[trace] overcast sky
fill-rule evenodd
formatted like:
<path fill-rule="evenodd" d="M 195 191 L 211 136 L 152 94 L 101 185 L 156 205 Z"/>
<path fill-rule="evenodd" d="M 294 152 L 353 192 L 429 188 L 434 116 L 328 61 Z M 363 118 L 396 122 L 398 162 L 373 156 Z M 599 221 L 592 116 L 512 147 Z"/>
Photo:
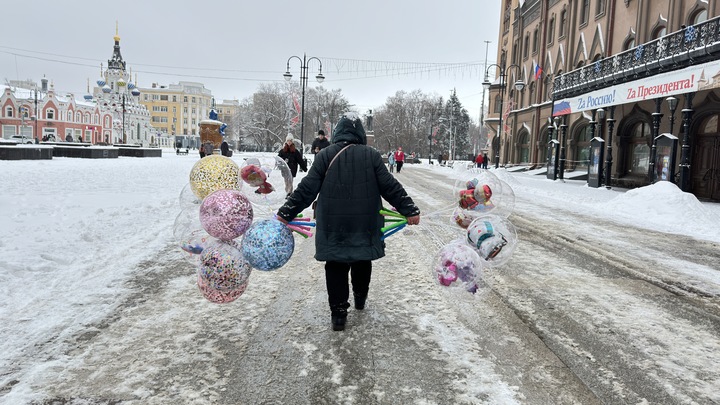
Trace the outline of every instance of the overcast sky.
<path fill-rule="evenodd" d="M 85 94 L 89 77 L 92 86 L 100 75 L 100 62 L 105 66 L 112 54 L 116 20 L 118 22 L 122 56 L 137 77 L 139 87 L 149 87 L 154 82 L 166 85 L 180 81 L 203 82 L 216 99 L 242 99 L 252 94 L 261 82 L 282 81 L 289 56 L 305 54 L 323 59 L 324 87 L 331 89 L 339 88 L 360 113 L 379 106 L 398 90 L 434 92 L 446 98 L 455 87 L 461 102 L 475 120 L 479 118 L 482 96 L 482 77 L 487 47 L 488 65 L 495 62 L 500 10 L 500 1 L 448 0 L 437 2 L 410 0 L 366 0 L 356 3 L 313 0 L 286 0 L 193 2 L 164 0 L 116 2 L 77 0 L 67 3 L 45 0 L 26 2 L 14 1 L 2 2 L 3 21 L 0 25 L 0 80 L 29 79 L 37 81 L 45 75 L 59 92 L 74 92 L 79 99 Z M 475 65 L 450 69 L 446 66 L 425 67 L 412 63 L 466 63 Z M 309 86 L 316 86 L 317 65 L 313 60 L 310 65 Z M 292 60 L 289 67 L 294 80 L 299 80 L 300 62 Z M 417 73 L 418 69 L 431 72 Z"/>

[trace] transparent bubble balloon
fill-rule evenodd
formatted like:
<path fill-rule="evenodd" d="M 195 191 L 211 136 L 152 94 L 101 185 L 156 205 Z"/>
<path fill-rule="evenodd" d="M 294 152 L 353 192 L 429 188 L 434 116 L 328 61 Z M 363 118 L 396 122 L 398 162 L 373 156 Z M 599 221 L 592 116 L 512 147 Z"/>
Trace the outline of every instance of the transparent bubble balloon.
<path fill-rule="evenodd" d="M 228 291 L 219 290 L 212 287 L 198 274 L 197 281 L 197 285 L 205 299 L 213 303 L 220 304 L 229 303 L 234 301 L 244 293 L 248 285 L 248 281 L 236 288 Z"/>
<path fill-rule="evenodd" d="M 202 201 L 199 197 L 195 195 L 189 182 L 182 190 L 179 196 L 179 200 L 180 208 L 184 209 L 192 207 L 198 208 Z"/>
<path fill-rule="evenodd" d="M 237 289 L 246 283 L 250 275 L 252 268 L 247 260 L 245 260 L 239 248 L 236 243 L 216 240 L 207 244 L 200 256 L 200 265 L 198 270 L 198 274 L 208 286 L 221 291 L 226 292 Z"/>
<path fill-rule="evenodd" d="M 293 188 L 293 178 L 289 168 L 284 160 L 276 156 L 274 157 L 252 157 L 245 160 L 240 169 L 241 176 L 241 180 L 244 184 L 245 194 L 255 207 L 260 209 L 265 213 L 270 213 L 280 207 L 285 200 L 288 194 L 292 192 Z"/>
<path fill-rule="evenodd" d="M 252 267 L 259 270 L 268 271 L 277 269 L 285 265 L 292 255 L 294 250 L 294 240 L 292 232 L 289 228 L 279 221 L 274 219 L 256 221 L 245 234 L 241 243 L 241 250 L 244 256 L 250 263 Z"/>
<path fill-rule="evenodd" d="M 436 283 L 443 287 L 475 293 L 481 280 L 484 264 L 477 252 L 461 239 L 457 239 L 442 247 L 435 256 L 432 263 L 432 276 Z"/>
<path fill-rule="evenodd" d="M 203 228 L 213 237 L 223 240 L 232 240 L 242 235 L 250 226 L 253 220 L 253 208 L 250 202 L 242 192 L 237 190 L 230 190 L 222 189 L 214 192 L 206 197 L 203 201 L 199 209 L 199 217 Z"/>
<path fill-rule="evenodd" d="M 240 190 L 242 186 L 242 182 L 240 178 L 240 169 L 237 164 L 230 158 L 220 155 L 211 155 L 198 160 L 191 170 L 190 175 L 190 185 L 193 192 L 198 198 L 203 199 L 213 192 L 221 189 Z"/>
<path fill-rule="evenodd" d="M 517 245 L 517 233 L 513 224 L 506 218 L 496 215 L 484 215 L 475 219 L 467 228 L 467 244 L 473 248 L 489 267 L 495 267 L 503 265 L 509 260 Z"/>
<path fill-rule="evenodd" d="M 510 186 L 488 170 L 473 168 L 462 172 L 457 178 L 453 190 L 453 199 L 457 204 L 458 207 L 467 212 L 467 216 L 474 217 L 484 214 L 490 214 L 499 215 L 507 218 L 511 214 L 514 209 L 515 203 L 515 197 L 514 192 Z"/>
<path fill-rule="evenodd" d="M 197 263 L 199 259 L 199 255 L 203 250 L 207 243 L 214 239 L 204 230 L 200 222 L 197 207 L 190 207 L 181 211 L 176 217 L 173 227 L 173 235 L 176 242 L 183 253 L 183 257 L 192 263 Z"/>

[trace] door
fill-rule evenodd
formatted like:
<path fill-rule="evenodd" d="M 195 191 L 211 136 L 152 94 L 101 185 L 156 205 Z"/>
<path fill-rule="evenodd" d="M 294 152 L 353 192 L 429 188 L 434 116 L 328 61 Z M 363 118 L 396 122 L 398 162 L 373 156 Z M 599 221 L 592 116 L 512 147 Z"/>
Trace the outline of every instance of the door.
<path fill-rule="evenodd" d="M 702 135 L 697 138 L 697 142 L 694 146 L 694 150 L 692 162 L 692 192 L 699 198 L 715 200 L 720 201 L 720 134 L 715 134 L 711 135 Z"/>

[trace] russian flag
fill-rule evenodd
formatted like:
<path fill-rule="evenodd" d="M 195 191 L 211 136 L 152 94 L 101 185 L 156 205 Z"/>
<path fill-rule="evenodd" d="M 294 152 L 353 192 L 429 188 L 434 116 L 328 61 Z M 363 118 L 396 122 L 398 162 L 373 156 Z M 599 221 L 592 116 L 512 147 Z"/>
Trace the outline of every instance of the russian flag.
<path fill-rule="evenodd" d="M 534 66 L 534 79 L 537 80 L 542 77 L 542 70 L 539 65 L 534 61 L 533 60 Z"/>

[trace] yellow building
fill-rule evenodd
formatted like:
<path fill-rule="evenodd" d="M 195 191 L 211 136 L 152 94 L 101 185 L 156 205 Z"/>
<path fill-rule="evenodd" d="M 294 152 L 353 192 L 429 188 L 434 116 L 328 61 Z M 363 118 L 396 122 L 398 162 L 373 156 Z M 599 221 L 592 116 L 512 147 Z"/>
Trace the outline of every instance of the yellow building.
<path fill-rule="evenodd" d="M 150 88 L 141 89 L 140 103 L 147 108 L 151 116 L 150 123 L 156 131 L 162 134 L 175 137 L 176 147 L 188 147 L 195 148 L 199 146 L 199 124 L 200 120 L 208 118 L 212 102 L 212 96 L 211 91 L 205 88 L 202 83 L 181 81 L 177 84 L 163 85 L 154 82 Z"/>

